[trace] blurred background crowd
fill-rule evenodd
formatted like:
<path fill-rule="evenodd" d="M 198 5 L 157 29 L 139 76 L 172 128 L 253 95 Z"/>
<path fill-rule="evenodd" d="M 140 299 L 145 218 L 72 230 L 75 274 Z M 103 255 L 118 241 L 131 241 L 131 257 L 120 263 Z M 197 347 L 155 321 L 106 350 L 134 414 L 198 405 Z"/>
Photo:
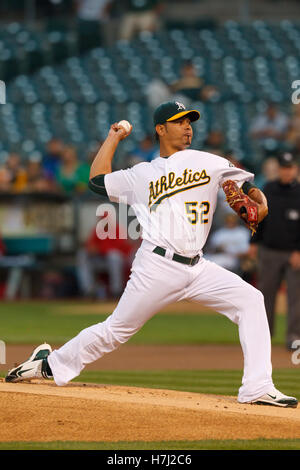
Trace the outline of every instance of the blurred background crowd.
<path fill-rule="evenodd" d="M 237 166 L 254 172 L 256 185 L 260 188 L 279 177 L 278 156 L 290 151 L 296 164 L 300 161 L 300 108 L 294 82 L 300 79 L 300 7 L 298 1 L 262 0 L 232 0 L 225 3 L 220 0 L 42 0 L 2 0 L 0 6 L 0 78 L 6 84 L 6 104 L 0 104 L 0 213 L 2 240 L 0 263 L 0 295 L 7 299 L 32 297 L 57 298 L 82 296 L 93 299 L 118 298 L 129 275 L 129 267 L 139 242 L 118 237 L 114 240 L 99 240 L 95 233 L 97 205 L 105 201 L 95 197 L 88 188 L 89 167 L 111 124 L 125 118 L 133 124 L 133 132 L 117 151 L 113 169 L 126 168 L 158 157 L 158 148 L 154 138 L 152 116 L 154 108 L 163 101 L 176 99 L 201 112 L 201 120 L 195 125 L 193 147 L 225 157 Z M 221 195 L 205 255 L 256 284 L 256 260 L 251 254 L 249 233 L 235 217 Z M 118 233 L 127 229 L 116 223 Z"/>

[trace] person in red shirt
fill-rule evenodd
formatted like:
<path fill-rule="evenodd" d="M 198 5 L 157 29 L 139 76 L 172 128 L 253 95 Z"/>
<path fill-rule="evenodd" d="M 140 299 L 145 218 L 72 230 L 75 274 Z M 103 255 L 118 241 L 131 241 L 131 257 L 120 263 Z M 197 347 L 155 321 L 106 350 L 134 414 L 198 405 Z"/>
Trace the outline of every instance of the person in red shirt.
<path fill-rule="evenodd" d="M 118 298 L 121 294 L 128 276 L 129 267 L 135 250 L 133 245 L 127 237 L 123 238 L 123 228 L 117 224 L 113 228 L 115 231 L 115 238 L 108 237 L 103 239 L 98 237 L 96 228 L 92 231 L 83 248 L 79 250 L 77 260 L 77 270 L 79 286 L 82 295 L 86 297 L 99 298 L 103 298 L 107 297 Z M 97 274 L 106 272 L 108 276 L 108 291 L 97 279 Z"/>

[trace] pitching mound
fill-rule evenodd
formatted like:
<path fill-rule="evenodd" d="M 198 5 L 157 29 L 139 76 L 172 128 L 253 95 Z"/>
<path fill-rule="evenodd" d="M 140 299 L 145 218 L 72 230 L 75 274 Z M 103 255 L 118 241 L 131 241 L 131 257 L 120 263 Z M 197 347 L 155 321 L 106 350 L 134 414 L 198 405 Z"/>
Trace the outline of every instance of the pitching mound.
<path fill-rule="evenodd" d="M 141 388 L 73 383 L 63 387 L 58 387 L 53 383 L 42 383 L 38 381 L 30 383 L 8 384 L 1 380 L 0 387 L 1 406 L 0 411 L 0 441 L 54 441 L 58 440 L 93 441 L 140 441 L 226 439 L 287 438 L 300 438 L 300 409 L 285 409 L 263 406 L 238 404 L 235 397 L 230 397 L 164 390 L 145 389 Z"/>

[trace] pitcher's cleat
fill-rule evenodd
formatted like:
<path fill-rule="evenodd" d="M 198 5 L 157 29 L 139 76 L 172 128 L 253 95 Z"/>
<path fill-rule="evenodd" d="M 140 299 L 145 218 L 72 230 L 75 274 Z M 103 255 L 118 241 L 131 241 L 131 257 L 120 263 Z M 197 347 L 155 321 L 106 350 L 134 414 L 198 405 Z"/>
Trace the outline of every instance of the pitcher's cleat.
<path fill-rule="evenodd" d="M 252 404 L 267 405 L 275 406 L 279 407 L 283 407 L 288 408 L 286 407 L 296 408 L 298 404 L 298 400 L 295 397 L 287 396 L 283 394 L 279 391 L 277 389 L 273 389 L 270 393 L 267 393 L 257 399 L 253 401 L 251 401 Z"/>
<path fill-rule="evenodd" d="M 52 378 L 49 366 L 47 360 L 47 358 L 52 351 L 51 346 L 45 343 L 37 347 L 27 361 L 24 362 L 9 371 L 5 379 L 6 382 L 15 382 L 26 381 L 39 378 L 46 379 Z"/>

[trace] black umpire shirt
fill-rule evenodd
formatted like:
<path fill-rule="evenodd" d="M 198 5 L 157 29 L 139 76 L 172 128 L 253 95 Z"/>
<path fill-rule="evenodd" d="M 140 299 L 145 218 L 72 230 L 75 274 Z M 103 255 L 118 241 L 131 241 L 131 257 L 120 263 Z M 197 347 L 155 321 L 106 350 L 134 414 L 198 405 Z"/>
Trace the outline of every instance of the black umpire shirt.
<path fill-rule="evenodd" d="M 283 184 L 276 180 L 265 185 L 263 191 L 267 199 L 269 212 L 265 219 L 260 223 L 257 231 L 251 239 L 251 243 L 258 243 L 266 247 L 277 250 L 284 250 L 289 251 L 300 250 L 300 183 L 295 181 L 290 184 Z"/>

